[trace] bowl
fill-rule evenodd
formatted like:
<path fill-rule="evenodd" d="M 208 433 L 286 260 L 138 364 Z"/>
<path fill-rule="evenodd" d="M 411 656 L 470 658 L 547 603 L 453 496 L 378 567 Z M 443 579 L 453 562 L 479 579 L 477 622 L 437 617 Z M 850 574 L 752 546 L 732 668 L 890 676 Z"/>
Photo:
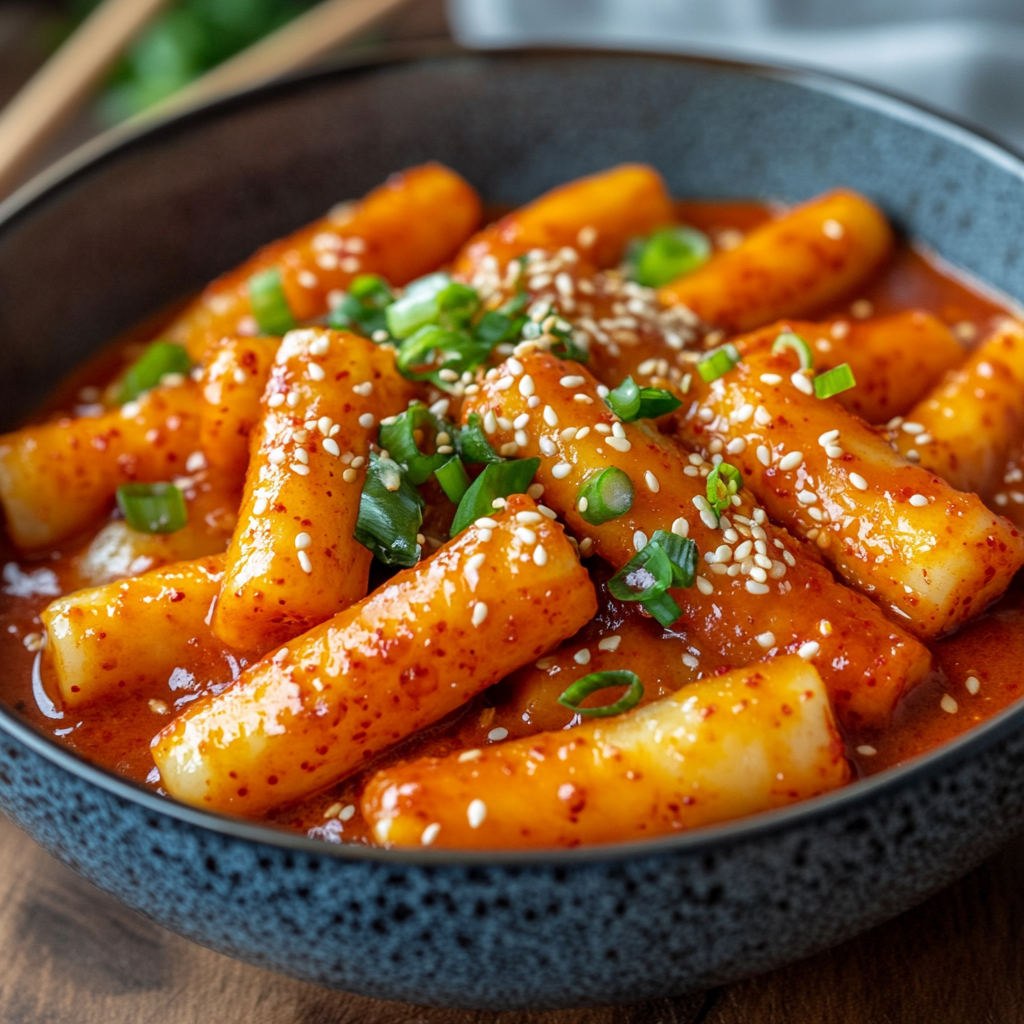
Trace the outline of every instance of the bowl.
<path fill-rule="evenodd" d="M 879 201 L 899 228 L 1019 301 L 1024 295 L 1024 162 L 998 145 L 929 112 L 859 86 L 804 72 L 694 58 L 533 51 L 478 55 L 450 52 L 324 72 L 243 94 L 105 145 L 29 186 L 0 208 L 0 393 L 8 427 L 104 340 L 244 258 L 257 245 L 314 218 L 340 198 L 360 195 L 397 168 L 436 158 L 463 173 L 493 203 L 519 203 L 562 181 L 630 159 L 654 163 L 677 196 L 801 199 L 843 184 Z M 384 850 L 334 845 L 175 804 L 87 762 L 0 707 L 0 807 L 57 858 L 121 901 L 184 936 L 239 959 L 312 982 L 382 998 L 427 1004 L 496 1009 L 575 1007 L 665 997 L 732 981 L 801 958 L 898 914 L 970 869 L 1024 824 L 1024 706 L 1018 706 L 914 762 L 786 810 L 654 841 L 567 851 L 492 854 Z"/>

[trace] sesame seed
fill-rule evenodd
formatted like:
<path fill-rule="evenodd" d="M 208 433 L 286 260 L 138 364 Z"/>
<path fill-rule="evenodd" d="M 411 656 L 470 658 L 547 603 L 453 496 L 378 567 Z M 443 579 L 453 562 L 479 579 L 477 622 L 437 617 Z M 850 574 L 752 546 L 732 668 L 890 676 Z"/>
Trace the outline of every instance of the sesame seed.
<path fill-rule="evenodd" d="M 371 413 L 367 412 L 360 415 L 358 422 L 361 427 L 369 429 L 376 425 L 376 417 Z"/>
<path fill-rule="evenodd" d="M 815 503 L 818 499 L 817 494 L 806 489 L 804 489 L 796 493 L 797 500 L 802 504 L 810 505 Z"/>
<path fill-rule="evenodd" d="M 326 809 L 323 815 L 324 820 L 336 817 L 339 815 L 342 809 L 342 804 L 339 802 L 335 802 Z"/>
<path fill-rule="evenodd" d="M 928 498 L 923 495 L 915 493 L 910 497 L 909 502 L 912 506 L 921 507 L 928 505 Z"/>
<path fill-rule="evenodd" d="M 311 545 L 311 536 L 305 532 L 301 532 L 295 536 L 295 545 L 298 550 L 303 550 Z"/>
<path fill-rule="evenodd" d="M 636 530 L 633 536 L 633 542 L 634 550 L 638 552 L 646 546 L 648 542 L 648 536 L 641 530 Z"/>
<path fill-rule="evenodd" d="M 820 644 L 816 641 L 808 641 L 798 649 L 797 654 L 806 661 L 817 656 L 820 651 Z"/>
<path fill-rule="evenodd" d="M 797 371 L 791 375 L 791 383 L 801 392 L 809 396 L 814 394 L 814 388 L 810 379 L 801 371 Z"/>
<path fill-rule="evenodd" d="M 789 471 L 797 469 L 802 463 L 804 458 L 803 453 L 798 451 L 787 453 L 780 461 L 780 468 L 784 471 Z"/>
<path fill-rule="evenodd" d="M 607 443 L 617 451 L 624 453 L 631 450 L 631 443 L 627 438 L 623 438 L 612 436 L 607 437 Z"/>
<path fill-rule="evenodd" d="M 308 466 L 308 453 L 304 448 L 300 448 L 295 451 L 294 457 L 297 462 Z"/>
<path fill-rule="evenodd" d="M 321 443 L 322 448 L 334 457 L 340 456 L 340 449 L 336 441 L 330 438 L 325 438 Z"/>
<path fill-rule="evenodd" d="M 754 414 L 754 406 L 749 403 L 745 403 L 732 413 L 731 419 L 737 423 L 743 423 L 750 419 Z"/>
<path fill-rule="evenodd" d="M 698 576 L 696 580 L 696 584 L 699 591 L 706 596 L 712 594 L 714 590 L 713 584 L 703 576 Z"/>
<path fill-rule="evenodd" d="M 303 476 L 308 475 L 310 471 L 308 465 L 296 462 L 291 464 L 289 468 L 298 475 Z"/>
<path fill-rule="evenodd" d="M 681 658 L 683 664 L 692 670 L 697 669 L 699 665 L 699 662 L 697 658 L 688 652 L 684 652 Z"/>
<path fill-rule="evenodd" d="M 294 390 L 289 392 L 286 398 L 286 403 L 290 408 L 294 408 L 298 406 L 300 399 L 299 392 Z"/>
<path fill-rule="evenodd" d="M 533 554 L 533 561 L 538 566 L 543 566 L 547 563 L 548 559 L 547 553 L 545 549 L 542 545 L 538 544 L 534 549 Z"/>
<path fill-rule="evenodd" d="M 312 574 L 312 564 L 308 554 L 304 550 L 300 550 L 297 556 L 300 566 L 306 574 Z"/>
<path fill-rule="evenodd" d="M 822 619 L 819 623 L 819 632 L 824 636 L 830 636 L 833 631 L 833 627 L 831 623 L 828 619 Z"/>
<path fill-rule="evenodd" d="M 581 440 L 589 434 L 590 430 L 590 426 L 585 426 L 579 429 L 578 429 L 575 436 L 577 440 Z"/>
<path fill-rule="evenodd" d="M 965 686 L 970 694 L 975 695 L 980 691 L 980 682 L 978 678 L 972 675 L 965 680 Z"/>
<path fill-rule="evenodd" d="M 589 664 L 591 659 L 591 654 L 588 648 L 583 648 L 574 654 L 573 659 L 577 664 L 584 665 Z"/>
<path fill-rule="evenodd" d="M 940 706 L 942 710 L 950 714 L 955 714 L 958 710 L 958 703 L 950 694 L 944 694 L 940 702 Z"/>
<path fill-rule="evenodd" d="M 480 517 L 473 523 L 477 527 L 491 529 L 497 528 L 499 524 L 493 518 L 487 517 Z"/>
<path fill-rule="evenodd" d="M 538 511 L 546 518 L 553 520 L 557 519 L 557 514 L 552 509 L 542 504 L 538 506 Z"/>
<path fill-rule="evenodd" d="M 932 442 L 933 438 L 931 434 L 925 433 L 920 433 L 913 439 L 917 445 L 926 445 Z"/>
<path fill-rule="evenodd" d="M 588 537 L 584 537 L 578 544 L 578 548 L 580 557 L 587 557 L 591 552 L 594 546 L 592 538 Z"/>
<path fill-rule="evenodd" d="M 366 460 L 363 456 L 356 456 L 351 459 L 351 467 L 354 469 L 359 469 L 364 465 Z"/>
<path fill-rule="evenodd" d="M 840 435 L 840 431 L 837 428 L 821 434 L 818 439 L 819 445 L 825 447 L 837 441 Z"/>
<path fill-rule="evenodd" d="M 766 584 L 750 579 L 748 579 L 745 584 L 745 589 L 750 593 L 754 595 L 764 595 L 770 593 L 770 588 Z"/>
<path fill-rule="evenodd" d="M 521 447 L 527 446 L 529 442 L 529 436 L 525 430 L 517 430 L 514 436 L 516 444 Z M 449 446 L 441 446 L 437 450 L 444 455 L 444 448 L 448 447 L 448 453 L 454 450 Z"/>
<path fill-rule="evenodd" d="M 904 421 L 901 425 L 902 429 L 909 434 L 919 434 L 925 430 L 925 427 L 919 423 L 911 421 Z"/>
<path fill-rule="evenodd" d="M 522 525 L 515 530 L 515 535 L 522 543 L 529 545 L 535 544 L 537 540 L 536 532 Z"/>
<path fill-rule="evenodd" d="M 781 384 L 783 379 L 780 375 L 772 373 L 765 373 L 760 376 L 760 381 L 771 386 Z"/>
<path fill-rule="evenodd" d="M 678 536 L 684 537 L 688 536 L 689 530 L 689 522 L 685 518 L 680 516 L 674 520 L 671 526 L 671 532 Z"/>
<path fill-rule="evenodd" d="M 428 846 L 432 844 L 436 838 L 441 828 L 440 823 L 434 822 L 425 827 L 421 835 L 421 845 Z"/>
<path fill-rule="evenodd" d="M 844 453 L 844 449 L 842 447 L 835 445 L 828 445 L 825 449 L 826 454 L 828 457 L 833 459 L 841 457 Z"/>
<path fill-rule="evenodd" d="M 741 562 L 752 554 L 753 550 L 753 542 L 748 539 L 737 546 L 733 554 L 734 559 Z"/>
<path fill-rule="evenodd" d="M 560 382 L 561 386 L 568 388 L 575 388 L 580 386 L 585 383 L 585 379 L 583 377 L 576 375 L 570 375 L 561 377 Z"/>
<path fill-rule="evenodd" d="M 660 489 L 660 484 L 654 473 L 649 470 L 645 472 L 645 482 L 649 490 L 653 493 L 658 493 Z"/>
<path fill-rule="evenodd" d="M 278 392 L 270 396 L 267 403 L 270 408 L 276 408 L 284 404 L 285 400 L 285 394 Z"/>
<path fill-rule="evenodd" d="M 342 473 L 343 480 L 347 483 L 351 483 L 356 480 L 358 475 L 356 469 L 348 468 Z"/>
<path fill-rule="evenodd" d="M 499 391 L 505 391 L 511 388 L 515 382 L 515 378 L 511 376 L 506 376 L 499 379 L 495 384 L 495 389 Z"/>
<path fill-rule="evenodd" d="M 758 425 L 765 426 L 769 425 L 772 421 L 771 415 L 763 405 L 758 405 L 758 406 L 754 414 L 754 420 Z"/>
<path fill-rule="evenodd" d="M 877 754 L 877 750 L 873 746 L 867 745 L 861 745 L 856 748 L 857 753 L 863 756 L 873 756 Z"/>
<path fill-rule="evenodd" d="M 467 817 L 470 827 L 474 829 L 478 828 L 485 820 L 487 816 L 487 808 L 485 803 L 479 799 L 474 799 L 469 805 L 467 811 Z"/>
<path fill-rule="evenodd" d="M 524 428 L 528 423 L 530 418 L 530 413 L 524 412 L 515 418 L 512 423 L 513 428 L 520 430 Z M 448 435 L 444 433 L 444 435 L 437 435 L 440 441 L 443 436 L 444 440 L 442 443 L 447 443 Z"/>
<path fill-rule="evenodd" d="M 552 476 L 556 479 L 563 479 L 571 473 L 572 467 L 569 463 L 562 461 L 552 467 L 551 472 Z"/>
<path fill-rule="evenodd" d="M 769 467 L 771 463 L 771 453 L 768 447 L 762 444 L 757 447 L 756 454 L 758 459 L 764 467 Z"/>
<path fill-rule="evenodd" d="M 524 373 L 524 368 L 521 362 L 517 359 L 511 356 L 506 362 L 506 366 L 512 374 L 514 376 L 518 376 Z"/>
<path fill-rule="evenodd" d="M 719 522 L 718 518 L 714 512 L 708 509 L 705 509 L 700 511 L 700 517 L 705 526 L 712 530 L 717 529 Z"/>
<path fill-rule="evenodd" d="M 617 634 L 603 638 L 599 641 L 598 646 L 599 650 L 609 652 L 615 652 L 618 648 L 621 642 L 621 636 Z"/>
<path fill-rule="evenodd" d="M 731 455 L 743 453 L 747 446 L 747 441 L 742 437 L 736 437 L 730 441 L 726 447 L 726 452 Z"/>
<path fill-rule="evenodd" d="M 849 476 L 850 481 L 854 487 L 861 491 L 866 491 L 868 486 L 868 485 L 864 477 L 857 473 L 853 472 Z"/>
<path fill-rule="evenodd" d="M 310 362 L 307 366 L 307 373 L 310 379 L 317 381 L 322 381 L 326 376 L 325 372 L 321 366 L 314 362 Z"/>
<path fill-rule="evenodd" d="M 776 641 L 773 633 L 769 631 L 757 635 L 756 639 L 757 643 L 764 649 L 769 649 L 775 646 Z"/>
<path fill-rule="evenodd" d="M 499 454 L 505 457 L 513 456 L 518 452 L 519 446 L 515 440 L 501 445 L 499 450 Z"/>
<path fill-rule="evenodd" d="M 579 403 L 588 404 L 593 404 L 593 399 L 589 396 L 582 393 L 578 393 L 573 396 L 573 400 Z"/>
<path fill-rule="evenodd" d="M 550 405 L 545 405 L 543 412 L 543 417 L 544 421 L 548 426 L 555 427 L 557 426 L 559 421 L 556 413 Z"/>
<path fill-rule="evenodd" d="M 531 397 L 535 392 L 535 385 L 531 375 L 526 374 L 520 381 L 518 391 L 525 397 Z"/>
<path fill-rule="evenodd" d="M 477 760 L 481 757 L 482 751 L 478 749 L 472 749 L 461 752 L 457 759 L 458 763 L 465 763 Z"/>
<path fill-rule="evenodd" d="M 477 602 L 474 606 L 472 614 L 472 623 L 474 627 L 478 627 L 486 620 L 488 613 L 488 608 L 486 604 L 482 602 Z"/>
<path fill-rule="evenodd" d="M 258 516 L 263 514 L 266 510 L 268 506 L 268 502 L 267 498 L 261 495 L 261 496 L 257 498 L 253 506 L 252 513 Z"/>
<path fill-rule="evenodd" d="M 750 569 L 749 576 L 752 579 L 759 583 L 763 584 L 767 582 L 767 573 L 763 567 L 755 566 Z"/>
<path fill-rule="evenodd" d="M 465 570 L 466 573 L 476 573 L 486 559 L 486 554 L 482 552 L 478 552 L 469 558 L 466 563 Z"/>
<path fill-rule="evenodd" d="M 838 240 L 842 238 L 844 234 L 844 229 L 842 224 L 836 220 L 829 218 L 824 221 L 822 225 L 822 230 L 826 237 L 833 240 Z"/>

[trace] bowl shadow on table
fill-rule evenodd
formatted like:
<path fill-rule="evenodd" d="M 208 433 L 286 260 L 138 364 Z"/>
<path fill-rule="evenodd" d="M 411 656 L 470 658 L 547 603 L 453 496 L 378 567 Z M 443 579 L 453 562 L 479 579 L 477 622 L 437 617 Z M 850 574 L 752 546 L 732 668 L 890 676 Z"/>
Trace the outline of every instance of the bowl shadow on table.
<path fill-rule="evenodd" d="M 9 867 L 0 878 L 0 943 L 6 954 L 0 976 L 0 1018 L 8 1024 L 43 1024 L 73 1020 L 81 1022 L 172 1024 L 201 1021 L 289 1024 L 608 1024 L 793 1024 L 859 1024 L 864 1021 L 913 1022 L 1003 1021 L 1017 1018 L 1024 992 L 1024 833 L 969 875 L 901 917 L 840 946 L 792 966 L 735 985 L 674 1000 L 603 1009 L 516 1013 L 418 1008 L 334 992 L 245 965 L 180 938 L 109 898 L 43 852 L 10 824 L 0 818 L 0 862 Z"/>

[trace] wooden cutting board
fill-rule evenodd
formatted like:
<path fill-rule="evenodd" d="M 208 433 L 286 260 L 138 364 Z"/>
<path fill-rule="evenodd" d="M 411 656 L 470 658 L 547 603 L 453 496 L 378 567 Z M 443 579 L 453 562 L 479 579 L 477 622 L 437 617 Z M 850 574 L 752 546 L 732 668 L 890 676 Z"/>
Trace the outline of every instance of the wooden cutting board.
<path fill-rule="evenodd" d="M 865 1024 L 958 1024 L 1024 1020 L 1024 834 L 966 878 L 899 919 L 811 960 L 751 981 L 681 999 L 620 1008 L 539 1013 L 498 1013 L 438 1010 L 386 1003 L 324 990 L 249 967 L 190 943 L 129 911 L 56 862 L 0 816 L 0 1020 L 7 1024 L 373 1024 Z"/>

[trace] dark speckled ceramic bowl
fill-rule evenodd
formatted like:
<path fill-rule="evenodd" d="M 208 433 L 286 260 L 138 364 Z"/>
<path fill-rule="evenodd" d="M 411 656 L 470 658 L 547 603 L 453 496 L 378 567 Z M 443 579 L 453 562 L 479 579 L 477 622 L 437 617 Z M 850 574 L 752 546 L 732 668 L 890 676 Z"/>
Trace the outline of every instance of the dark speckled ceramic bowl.
<path fill-rule="evenodd" d="M 0 211 L 0 398 L 9 424 L 108 337 L 243 258 L 258 244 L 310 220 L 340 198 L 361 194 L 394 170 L 432 157 L 459 169 L 491 202 L 520 203 L 567 179 L 631 159 L 654 163 L 678 196 L 804 198 L 837 185 L 853 186 L 880 202 L 898 225 L 957 264 L 1024 301 L 1024 162 L 998 146 L 902 101 L 816 75 L 694 59 L 527 52 L 481 56 L 455 54 L 321 74 L 231 100 L 121 142 L 30 187 Z M 494 1008 L 579 1006 L 661 997 L 733 980 L 821 950 L 906 909 L 973 866 L 1024 823 L 1024 708 L 1018 707 L 915 763 L 785 811 L 648 843 L 552 853 L 461 855 L 438 851 L 393 852 L 332 846 L 179 806 L 93 767 L 0 708 L 0 806 L 52 853 L 106 891 L 182 935 L 244 960 L 325 985 L 403 1001 Z"/>

